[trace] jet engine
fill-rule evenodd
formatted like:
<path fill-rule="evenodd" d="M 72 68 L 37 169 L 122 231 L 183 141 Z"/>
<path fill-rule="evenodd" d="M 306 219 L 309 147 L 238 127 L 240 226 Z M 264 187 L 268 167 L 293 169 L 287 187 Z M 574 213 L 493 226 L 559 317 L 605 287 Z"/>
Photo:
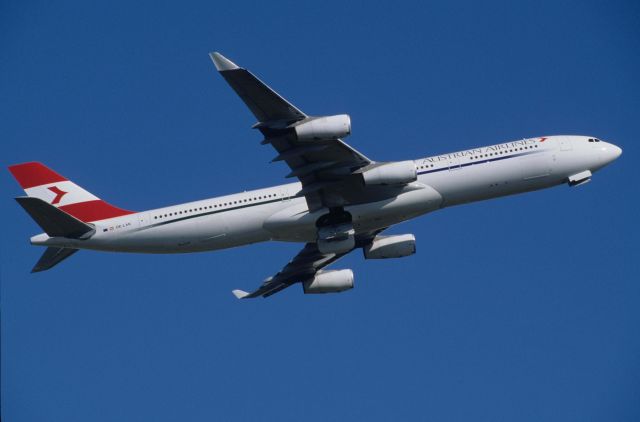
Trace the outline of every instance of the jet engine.
<path fill-rule="evenodd" d="M 351 123 L 349 115 L 343 114 L 341 115 L 328 116 L 312 118 L 295 125 L 293 128 L 299 141 L 310 141 L 342 138 L 351 134 Z"/>
<path fill-rule="evenodd" d="M 405 184 L 413 182 L 417 180 L 417 169 L 415 163 L 410 160 L 408 161 L 392 162 L 379 165 L 363 172 L 362 174 L 363 180 L 365 185 L 390 185 Z"/>
<path fill-rule="evenodd" d="M 332 293 L 338 293 L 347 290 L 352 289 L 354 285 L 354 276 L 352 270 L 348 269 L 336 270 L 318 271 L 314 278 L 303 283 L 303 290 L 305 294 Z"/>
<path fill-rule="evenodd" d="M 368 245 L 363 248 L 365 259 L 376 259 L 397 258 L 409 256 L 416 252 L 415 236 L 411 234 L 403 234 L 405 235 L 377 236 Z"/>

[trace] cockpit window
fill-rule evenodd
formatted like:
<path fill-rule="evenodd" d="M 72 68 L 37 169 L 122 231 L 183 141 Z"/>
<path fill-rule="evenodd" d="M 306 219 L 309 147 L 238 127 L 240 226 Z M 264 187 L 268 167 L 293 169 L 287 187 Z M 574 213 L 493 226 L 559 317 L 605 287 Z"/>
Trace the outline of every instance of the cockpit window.
<path fill-rule="evenodd" d="M 602 142 L 599 139 L 595 138 L 590 138 L 589 137 L 588 142 Z"/>

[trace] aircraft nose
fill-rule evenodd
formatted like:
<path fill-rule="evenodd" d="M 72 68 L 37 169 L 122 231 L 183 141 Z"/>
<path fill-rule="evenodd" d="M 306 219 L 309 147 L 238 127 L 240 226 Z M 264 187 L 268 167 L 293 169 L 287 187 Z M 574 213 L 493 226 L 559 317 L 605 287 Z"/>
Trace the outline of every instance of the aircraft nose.
<path fill-rule="evenodd" d="M 615 160 L 622 154 L 622 149 L 614 144 L 606 143 L 602 151 L 607 163 L 613 162 Z"/>
<path fill-rule="evenodd" d="M 612 146 L 614 157 L 613 159 L 615 160 L 616 159 L 622 154 L 622 150 L 621 148 L 617 146 L 612 144 L 611 146 Z"/>

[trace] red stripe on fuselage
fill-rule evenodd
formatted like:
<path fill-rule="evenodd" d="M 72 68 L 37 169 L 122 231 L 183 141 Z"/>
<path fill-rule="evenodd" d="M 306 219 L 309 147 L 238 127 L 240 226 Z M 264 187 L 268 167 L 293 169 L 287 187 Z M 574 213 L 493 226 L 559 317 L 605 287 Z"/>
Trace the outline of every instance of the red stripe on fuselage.
<path fill-rule="evenodd" d="M 91 222 L 106 219 L 118 217 L 126 215 L 134 214 L 135 212 L 122 209 L 109 204 L 101 200 L 95 200 L 61 206 L 58 208 L 84 222 Z"/>
<path fill-rule="evenodd" d="M 9 170 L 13 175 L 23 189 L 28 189 L 33 187 L 57 182 L 66 181 L 67 179 L 39 162 L 29 162 L 20 164 L 9 166 Z"/>

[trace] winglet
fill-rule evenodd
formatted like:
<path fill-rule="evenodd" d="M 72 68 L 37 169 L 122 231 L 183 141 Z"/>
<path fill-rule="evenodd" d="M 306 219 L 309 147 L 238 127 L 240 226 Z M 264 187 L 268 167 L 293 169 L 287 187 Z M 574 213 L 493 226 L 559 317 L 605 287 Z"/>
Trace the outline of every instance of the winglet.
<path fill-rule="evenodd" d="M 232 292 L 237 299 L 242 299 L 249 295 L 249 293 L 245 291 L 237 289 L 235 290 L 232 291 Z"/>
<path fill-rule="evenodd" d="M 217 52 L 212 52 L 209 54 L 217 70 L 220 71 L 234 70 L 240 67 L 219 53 Z"/>

